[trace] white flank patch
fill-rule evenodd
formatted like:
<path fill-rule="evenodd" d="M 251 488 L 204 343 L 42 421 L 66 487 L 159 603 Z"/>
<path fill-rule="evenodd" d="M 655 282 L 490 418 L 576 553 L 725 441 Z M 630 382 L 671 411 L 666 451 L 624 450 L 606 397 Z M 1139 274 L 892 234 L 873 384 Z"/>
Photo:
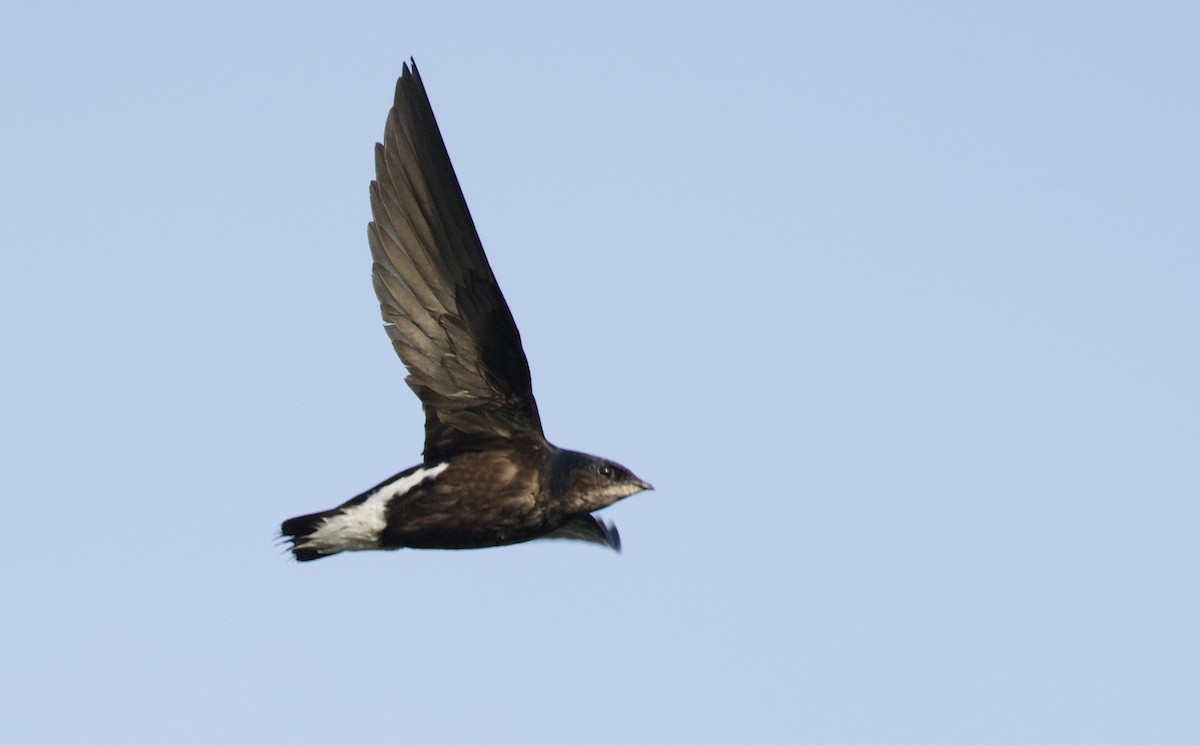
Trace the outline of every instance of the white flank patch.
<path fill-rule="evenodd" d="M 421 468 L 380 488 L 361 503 L 328 518 L 297 548 L 314 548 L 324 553 L 333 553 L 341 551 L 366 550 L 379 548 L 379 537 L 386 525 L 386 507 L 392 499 L 404 494 L 424 480 L 435 478 L 449 466 L 447 462 L 428 468 Z"/>

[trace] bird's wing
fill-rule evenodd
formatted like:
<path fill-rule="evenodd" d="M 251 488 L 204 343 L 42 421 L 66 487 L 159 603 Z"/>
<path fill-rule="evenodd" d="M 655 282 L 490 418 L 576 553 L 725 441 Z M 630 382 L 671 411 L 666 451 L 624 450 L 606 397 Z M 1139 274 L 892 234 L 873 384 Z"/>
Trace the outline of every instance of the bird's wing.
<path fill-rule="evenodd" d="M 517 327 L 487 261 L 415 63 L 405 66 L 397 84 L 394 106 L 388 114 L 383 143 L 376 146 L 376 180 L 371 183 L 372 222 L 368 232 L 374 262 L 373 279 L 388 335 L 409 373 L 406 380 L 422 402 L 426 416 L 425 459 L 429 460 L 465 450 L 477 450 L 504 440 L 543 435 L 531 384 L 530 374 Z"/>
<path fill-rule="evenodd" d="M 615 524 L 605 522 L 589 514 L 574 516 L 558 528 L 541 537 L 548 539 L 570 539 L 596 543 L 607 546 L 617 552 L 621 552 L 621 543 L 620 536 Z"/>

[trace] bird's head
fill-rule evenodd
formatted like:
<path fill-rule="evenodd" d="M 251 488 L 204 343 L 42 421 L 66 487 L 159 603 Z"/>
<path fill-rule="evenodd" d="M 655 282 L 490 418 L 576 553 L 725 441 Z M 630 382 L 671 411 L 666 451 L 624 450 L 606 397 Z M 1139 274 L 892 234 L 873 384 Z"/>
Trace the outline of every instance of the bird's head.
<path fill-rule="evenodd" d="M 551 484 L 552 492 L 567 512 L 589 512 L 601 509 L 629 496 L 647 490 L 654 490 L 651 485 L 635 476 L 629 469 L 609 460 L 573 451 L 560 450 L 556 454 L 552 465 Z"/>

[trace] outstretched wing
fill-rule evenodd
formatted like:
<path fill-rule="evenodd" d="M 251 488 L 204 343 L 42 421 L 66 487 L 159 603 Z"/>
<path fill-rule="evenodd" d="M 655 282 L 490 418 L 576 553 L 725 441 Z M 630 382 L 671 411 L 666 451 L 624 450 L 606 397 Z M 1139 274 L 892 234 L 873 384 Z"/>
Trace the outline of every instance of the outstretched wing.
<path fill-rule="evenodd" d="M 545 539 L 567 539 L 587 541 L 607 546 L 617 552 L 621 552 L 621 539 L 615 524 L 606 522 L 589 514 L 575 516 L 556 529 L 541 537 Z"/>
<path fill-rule="evenodd" d="M 388 335 L 409 373 L 406 380 L 422 402 L 426 417 L 425 459 L 430 460 L 465 450 L 478 450 L 502 441 L 543 435 L 527 363 L 517 328 L 488 263 L 414 61 L 405 65 L 397 84 L 394 106 L 388 114 L 383 143 L 376 146 L 376 180 L 371 183 L 372 222 L 369 227 L 374 283 Z"/>

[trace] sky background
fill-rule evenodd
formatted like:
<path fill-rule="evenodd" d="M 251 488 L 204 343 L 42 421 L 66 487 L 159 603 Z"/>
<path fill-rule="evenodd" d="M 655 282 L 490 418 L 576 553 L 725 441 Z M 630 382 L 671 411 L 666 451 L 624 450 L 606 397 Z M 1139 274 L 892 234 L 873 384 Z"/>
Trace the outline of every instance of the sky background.
<path fill-rule="evenodd" d="M 1 516 L 0 739 L 7 743 L 1068 743 L 1200 743 L 1200 43 L 1196 2 L 749 3 L 397 3 L 7 3 L 0 12 L 0 422 Z M 606 510 L 624 536 L 624 554 L 558 541 L 471 552 L 358 553 L 298 566 L 272 544 L 281 519 L 333 506 L 420 460 L 424 420 L 385 335 L 370 281 L 368 183 L 396 78 L 409 54 L 417 59 L 484 244 L 522 332 L 548 438 L 622 462 L 658 488 Z"/>

